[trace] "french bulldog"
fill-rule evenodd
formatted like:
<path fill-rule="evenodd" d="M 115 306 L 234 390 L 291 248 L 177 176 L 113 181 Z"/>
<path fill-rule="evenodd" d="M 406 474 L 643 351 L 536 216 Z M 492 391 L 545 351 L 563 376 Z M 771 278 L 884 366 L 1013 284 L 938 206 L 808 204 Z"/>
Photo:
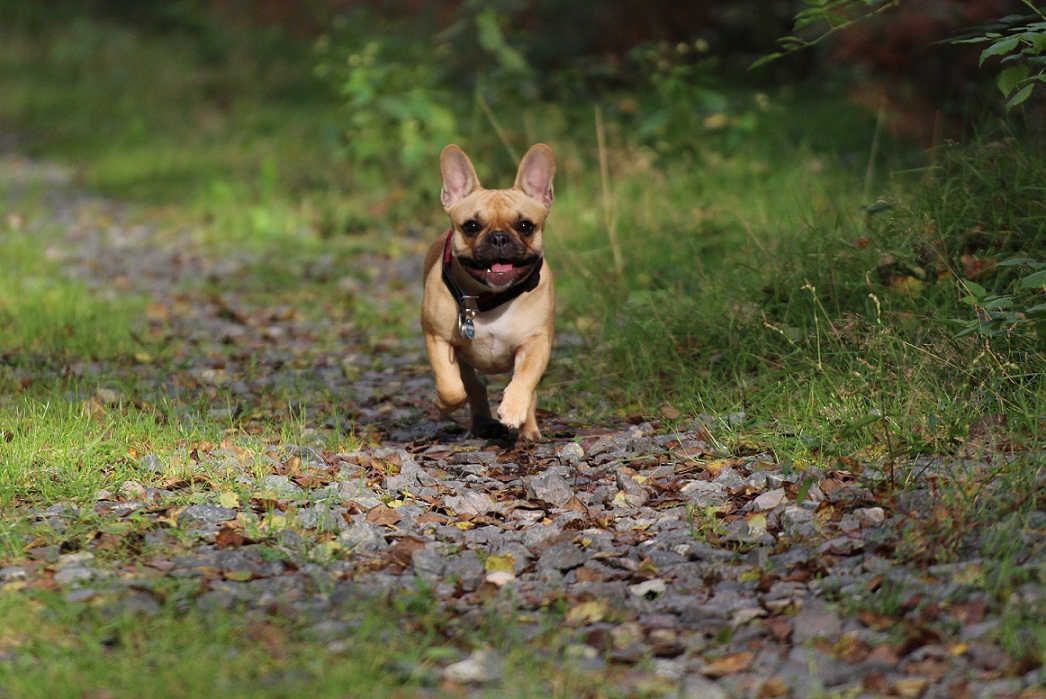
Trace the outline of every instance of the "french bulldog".
<path fill-rule="evenodd" d="M 554 155 L 549 147 L 539 143 L 530 148 L 520 163 L 512 189 L 483 189 L 470 159 L 458 145 L 448 145 L 440 155 L 442 182 L 441 202 L 451 221 L 450 229 L 433 243 L 426 256 L 421 321 L 428 357 L 436 380 L 436 407 L 446 415 L 469 403 L 471 417 L 469 431 L 475 438 L 501 437 L 518 428 L 518 438 L 530 442 L 541 438 L 536 418 L 536 388 L 548 365 L 553 341 L 555 305 L 553 277 L 543 252 L 543 229 L 553 201 Z M 495 420 L 489 405 L 485 380 L 480 376 L 512 372 Z"/>

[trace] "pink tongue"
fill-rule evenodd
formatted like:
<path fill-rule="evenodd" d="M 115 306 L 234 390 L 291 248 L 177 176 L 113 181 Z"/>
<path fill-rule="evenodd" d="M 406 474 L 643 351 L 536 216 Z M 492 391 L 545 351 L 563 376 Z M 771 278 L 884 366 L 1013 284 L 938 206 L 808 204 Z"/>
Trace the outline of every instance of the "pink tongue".
<path fill-rule="evenodd" d="M 509 272 L 513 271 L 513 265 L 508 263 L 495 263 L 490 267 L 490 271 L 497 274 Z"/>

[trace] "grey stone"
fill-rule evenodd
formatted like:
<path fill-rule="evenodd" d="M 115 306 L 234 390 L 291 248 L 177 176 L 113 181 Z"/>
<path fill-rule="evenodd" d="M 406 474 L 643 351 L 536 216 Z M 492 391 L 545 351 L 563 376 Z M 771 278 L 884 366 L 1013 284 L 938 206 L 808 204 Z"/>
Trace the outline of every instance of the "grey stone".
<path fill-rule="evenodd" d="M 680 694 L 680 699 L 729 699 L 730 695 L 722 688 L 713 681 L 699 674 L 690 674 L 682 678 Z"/>
<path fill-rule="evenodd" d="M 772 510 L 788 500 L 783 488 L 778 488 L 763 493 L 755 498 L 752 503 L 753 509 L 757 512 L 763 512 Z"/>
<path fill-rule="evenodd" d="M 330 532 L 340 532 L 348 526 L 343 516 L 346 511 L 344 507 L 323 501 L 317 501 L 311 507 L 305 508 L 298 512 L 296 518 L 301 525 L 307 528 Z"/>
<path fill-rule="evenodd" d="M 574 492 L 569 483 L 564 478 L 547 472 L 537 476 L 523 478 L 528 497 L 556 508 L 562 507 L 574 496 Z"/>
<path fill-rule="evenodd" d="M 730 466 L 723 466 L 718 474 L 712 481 L 727 489 L 735 489 L 740 488 L 744 485 L 744 481 L 738 472 Z"/>
<path fill-rule="evenodd" d="M 497 505 L 489 495 L 485 493 L 472 490 L 466 490 L 462 495 L 454 496 L 449 496 L 443 499 L 446 507 L 456 514 L 477 515 L 484 515 L 496 509 Z"/>
<path fill-rule="evenodd" d="M 349 526 L 338 535 L 338 543 L 353 552 L 380 551 L 388 548 L 388 544 L 385 539 L 383 530 L 379 526 L 364 522 L 360 522 Z"/>
<path fill-rule="evenodd" d="M 581 445 L 575 442 L 569 442 L 558 449 L 558 456 L 560 460 L 564 465 L 573 466 L 577 464 L 584 458 L 585 454 Z"/>
<path fill-rule="evenodd" d="M 581 566 L 587 559 L 587 555 L 572 542 L 566 541 L 555 545 L 546 550 L 539 558 L 538 562 L 539 568 L 565 571 Z"/>
<path fill-rule="evenodd" d="M 416 550 L 412 554 L 412 564 L 417 575 L 422 578 L 431 582 L 437 581 L 444 571 L 445 565 L 445 558 L 443 554 L 428 548 Z"/>
<path fill-rule="evenodd" d="M 499 654 L 492 650 L 479 650 L 472 653 L 468 658 L 445 667 L 443 674 L 444 679 L 457 683 L 468 684 L 483 684 L 495 682 L 500 680 L 505 676 L 504 660 Z"/>
<path fill-rule="evenodd" d="M 59 569 L 54 575 L 53 579 L 56 584 L 62 586 L 70 586 L 84 584 L 92 581 L 101 576 L 100 572 L 94 569 L 76 566 L 70 566 Z"/>
<path fill-rule="evenodd" d="M 191 505 L 181 512 L 178 518 L 179 525 L 184 526 L 215 524 L 235 519 L 236 515 L 236 511 L 232 509 L 214 505 L 203 504 L 199 505 Z"/>
<path fill-rule="evenodd" d="M 366 486 L 361 479 L 340 481 L 337 487 L 337 496 L 345 500 L 351 501 L 356 503 L 365 510 L 369 510 L 382 504 L 382 501 L 374 491 Z"/>
<path fill-rule="evenodd" d="M 812 600 L 805 603 L 793 620 L 793 643 L 800 645 L 819 638 L 824 639 L 831 642 L 837 640 L 842 630 L 842 621 L 838 613 L 830 609 L 820 601 Z"/>
<path fill-rule="evenodd" d="M 304 495 L 304 490 L 290 479 L 287 475 L 270 474 L 259 480 L 257 486 L 259 490 L 265 493 L 271 494 L 278 498 L 292 498 Z"/>
<path fill-rule="evenodd" d="M 28 579 L 28 569 L 21 566 L 7 566 L 0 569 L 0 582 L 11 582 Z"/>
<path fill-rule="evenodd" d="M 618 471 L 616 478 L 617 483 L 620 490 L 618 494 L 614 496 L 612 503 L 616 506 L 622 506 L 634 508 L 639 508 L 646 504 L 650 497 L 650 494 L 636 479 L 622 471 Z"/>

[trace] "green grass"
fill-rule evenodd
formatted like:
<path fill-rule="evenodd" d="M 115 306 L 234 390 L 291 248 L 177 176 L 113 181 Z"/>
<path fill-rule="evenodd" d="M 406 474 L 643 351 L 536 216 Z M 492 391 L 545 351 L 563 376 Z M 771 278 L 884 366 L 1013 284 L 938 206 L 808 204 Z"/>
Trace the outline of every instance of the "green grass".
<path fill-rule="evenodd" d="M 17 594 L 0 595 L 0 610 L 6 622 L 0 636 L 0 683 L 6 697 L 39 697 L 42 690 L 52 697 L 110 696 L 115 697 L 284 697 L 305 694 L 317 697 L 463 697 L 462 692 L 441 687 L 437 665 L 466 657 L 470 651 L 491 648 L 502 656 L 509 681 L 495 682 L 467 695 L 479 697 L 611 698 L 619 696 L 603 678 L 577 669 L 564 657 L 571 633 L 540 627 L 532 640 L 525 640 L 512 630 L 519 620 L 489 618 L 473 629 L 447 628 L 432 610 L 425 611 L 424 593 L 370 602 L 366 611 L 345 614 L 351 632 L 335 643 L 320 643 L 293 620 L 255 613 L 186 609 L 178 600 L 183 591 L 157 588 L 154 597 L 166 598 L 157 611 L 145 613 L 113 612 L 104 598 L 68 605 L 51 594 L 40 594 L 28 605 Z"/>

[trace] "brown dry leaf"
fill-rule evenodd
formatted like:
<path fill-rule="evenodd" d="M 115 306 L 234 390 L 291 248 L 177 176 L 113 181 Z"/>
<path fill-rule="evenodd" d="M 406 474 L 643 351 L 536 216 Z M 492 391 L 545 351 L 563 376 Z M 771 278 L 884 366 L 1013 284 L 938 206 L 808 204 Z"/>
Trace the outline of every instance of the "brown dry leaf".
<path fill-rule="evenodd" d="M 868 627 L 881 631 L 889 628 L 899 621 L 896 617 L 889 615 L 876 613 L 868 610 L 863 610 L 858 613 L 858 619 Z"/>
<path fill-rule="evenodd" d="M 756 655 L 750 651 L 744 651 L 739 653 L 728 655 L 718 659 L 701 669 L 701 673 L 710 677 L 717 678 L 738 673 L 747 669 L 751 665 Z"/>
<path fill-rule="evenodd" d="M 277 510 L 282 512 L 286 510 L 287 501 L 273 498 L 253 497 L 250 500 L 250 504 L 256 509 L 263 511 Z"/>
<path fill-rule="evenodd" d="M 718 476 L 723 467 L 730 465 L 730 466 L 734 465 L 735 461 L 734 459 L 720 459 L 713 461 L 700 464 L 704 470 L 714 477 Z"/>
<path fill-rule="evenodd" d="M 888 645 L 884 644 L 875 648 L 866 656 L 865 660 L 869 662 L 873 662 L 890 666 L 896 665 L 900 660 L 899 656 L 894 649 Z"/>
<path fill-rule="evenodd" d="M 195 484 L 202 484 L 214 487 L 213 481 L 205 476 L 198 474 L 192 473 L 182 477 L 172 477 L 165 479 L 161 482 L 161 488 L 169 490 L 176 490 L 183 489 Z"/>
<path fill-rule="evenodd" d="M 659 406 L 659 411 L 663 417 L 669 420 L 677 420 L 682 416 L 682 412 L 678 409 L 671 405 L 666 403 Z"/>
<path fill-rule="evenodd" d="M 389 550 L 391 562 L 406 567 L 411 563 L 414 552 L 425 548 L 425 543 L 420 539 L 409 536 L 399 538 L 393 546 Z"/>
<path fill-rule="evenodd" d="M 290 479 L 302 488 L 308 490 L 316 489 L 330 484 L 331 478 L 318 474 L 311 474 L 299 473 Z"/>
<path fill-rule="evenodd" d="M 419 516 L 416 520 L 418 524 L 444 524 L 450 521 L 449 517 L 443 514 L 434 511 L 430 511 Z"/>
<path fill-rule="evenodd" d="M 385 505 L 381 504 L 376 506 L 369 510 L 365 518 L 366 523 L 383 525 L 384 526 L 394 526 L 403 518 L 396 510 Z"/>
<path fill-rule="evenodd" d="M 603 582 L 603 576 L 598 572 L 589 568 L 582 567 L 575 569 L 575 575 L 578 583 Z"/>
<path fill-rule="evenodd" d="M 967 253 L 960 257 L 963 267 L 963 276 L 965 279 L 974 280 L 984 272 L 984 270 L 996 264 L 997 260 L 991 257 L 979 258 L 971 254 Z"/>
<path fill-rule="evenodd" d="M 772 699 L 779 697 L 787 696 L 791 691 L 787 682 L 778 677 L 774 677 L 766 681 L 761 687 L 757 695 L 759 699 Z"/>
<path fill-rule="evenodd" d="M 765 622 L 771 633 L 778 642 L 783 643 L 787 643 L 791 636 L 792 632 L 792 623 L 785 617 L 778 616 L 776 617 L 771 617 Z"/>
<path fill-rule="evenodd" d="M 874 672 L 865 677 L 862 683 L 863 687 L 880 695 L 885 696 L 891 694 L 891 688 L 889 682 L 882 673 Z"/>
<path fill-rule="evenodd" d="M 939 659 L 930 658 L 921 661 L 909 663 L 905 669 L 906 673 L 929 677 L 934 680 L 938 680 L 945 675 L 948 669 L 948 664 Z"/>
<path fill-rule="evenodd" d="M 578 512 L 587 515 L 588 513 L 588 508 L 574 495 L 562 507 L 563 510 Z"/>
<path fill-rule="evenodd" d="M 281 466 L 275 469 L 275 472 L 279 475 L 292 476 L 300 472 L 301 462 L 300 457 L 293 456 L 282 462 Z"/>
<path fill-rule="evenodd" d="M 223 524 L 216 536 L 215 544 L 218 549 L 222 549 L 237 548 L 242 546 L 246 543 L 246 539 L 238 528 Z"/>
<path fill-rule="evenodd" d="M 899 680 L 893 684 L 893 692 L 897 695 L 905 699 L 917 699 L 931 682 L 928 678 L 919 677 L 917 678 L 907 678 Z"/>

